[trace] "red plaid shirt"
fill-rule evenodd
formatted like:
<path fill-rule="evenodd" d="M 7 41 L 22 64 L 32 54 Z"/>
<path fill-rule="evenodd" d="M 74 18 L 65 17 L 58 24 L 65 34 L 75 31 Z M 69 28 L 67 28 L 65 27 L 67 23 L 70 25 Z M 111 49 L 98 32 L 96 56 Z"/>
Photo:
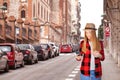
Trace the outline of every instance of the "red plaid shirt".
<path fill-rule="evenodd" d="M 80 55 L 83 54 L 84 54 L 83 59 L 80 70 L 81 70 L 81 73 L 87 76 L 90 76 L 90 68 L 91 54 L 91 49 L 88 41 L 86 45 L 86 47 L 89 49 L 85 52 L 87 53 L 82 52 L 82 43 L 84 42 L 83 40 L 80 44 Z M 102 56 L 101 60 L 100 58 L 95 58 L 95 76 L 97 77 L 101 77 L 102 73 L 101 61 L 103 61 L 105 59 L 103 46 L 103 42 L 101 41 L 100 40 L 101 45 L 101 49 L 100 53 Z"/>

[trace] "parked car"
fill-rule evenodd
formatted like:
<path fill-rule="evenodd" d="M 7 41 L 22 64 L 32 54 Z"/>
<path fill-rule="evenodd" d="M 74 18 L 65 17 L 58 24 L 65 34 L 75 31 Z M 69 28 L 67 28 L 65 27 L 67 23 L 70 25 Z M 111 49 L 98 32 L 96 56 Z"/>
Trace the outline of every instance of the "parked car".
<path fill-rule="evenodd" d="M 72 46 L 69 44 L 63 44 L 65 45 L 60 45 L 60 52 L 62 53 L 65 52 L 63 53 L 68 52 L 72 52 Z"/>
<path fill-rule="evenodd" d="M 48 55 L 49 51 L 49 50 L 46 49 L 46 47 L 40 44 L 36 45 L 34 45 L 35 51 L 37 51 L 38 60 L 45 60 L 49 58 L 49 53 Z"/>
<path fill-rule="evenodd" d="M 23 53 L 24 57 L 24 61 L 27 63 L 33 64 L 34 63 L 38 63 L 38 60 L 37 53 L 34 48 L 31 44 L 17 44 L 17 45 L 22 53 Z"/>
<path fill-rule="evenodd" d="M 51 45 L 54 52 L 55 57 L 56 56 L 59 56 L 59 47 L 54 43 L 48 43 Z"/>
<path fill-rule="evenodd" d="M 10 71 L 9 70 L 8 60 L 7 53 L 2 51 L 1 49 L 0 51 L 0 70 L 4 70 L 6 72 Z"/>
<path fill-rule="evenodd" d="M 49 59 L 50 58 L 51 58 L 55 56 L 54 53 L 54 52 L 51 45 L 50 45 L 46 43 L 41 43 L 41 46 L 46 50 L 44 51 L 48 52 Z"/>
<path fill-rule="evenodd" d="M 78 51 L 79 49 L 79 45 L 81 44 L 77 43 L 79 44 L 74 44 L 72 45 L 73 51 L 74 52 Z"/>
<path fill-rule="evenodd" d="M 23 61 L 24 55 L 23 57 L 22 51 L 21 53 L 19 49 L 15 44 L 9 43 L 1 43 L 0 45 L 0 49 L 4 52 L 6 52 L 8 57 L 8 61 L 9 67 L 16 69 L 18 66 L 24 67 L 24 59 Z"/>

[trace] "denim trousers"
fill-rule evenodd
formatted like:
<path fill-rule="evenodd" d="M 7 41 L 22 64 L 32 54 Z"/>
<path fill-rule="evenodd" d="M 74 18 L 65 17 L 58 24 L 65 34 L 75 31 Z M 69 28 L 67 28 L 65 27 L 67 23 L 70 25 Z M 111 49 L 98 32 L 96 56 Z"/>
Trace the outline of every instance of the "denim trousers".
<path fill-rule="evenodd" d="M 95 76 L 95 70 L 91 70 L 90 72 L 90 76 L 86 76 L 80 73 L 80 80 L 101 80 L 101 77 L 97 78 Z"/>

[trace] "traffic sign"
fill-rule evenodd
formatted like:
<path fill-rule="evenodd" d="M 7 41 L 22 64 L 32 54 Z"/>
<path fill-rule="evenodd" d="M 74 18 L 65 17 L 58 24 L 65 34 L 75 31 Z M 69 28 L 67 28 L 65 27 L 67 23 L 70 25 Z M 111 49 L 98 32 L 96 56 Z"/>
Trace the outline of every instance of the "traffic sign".
<path fill-rule="evenodd" d="M 110 28 L 109 27 L 105 27 L 105 36 L 108 37 L 110 36 Z"/>

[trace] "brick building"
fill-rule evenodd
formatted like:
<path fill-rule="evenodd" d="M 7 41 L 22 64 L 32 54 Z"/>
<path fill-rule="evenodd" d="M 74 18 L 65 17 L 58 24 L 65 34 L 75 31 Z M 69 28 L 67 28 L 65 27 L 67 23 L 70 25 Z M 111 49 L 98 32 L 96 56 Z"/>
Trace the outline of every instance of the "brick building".
<path fill-rule="evenodd" d="M 120 65 L 120 46 L 119 48 L 120 44 L 120 34 L 119 36 L 120 32 L 120 0 L 104 0 L 104 18 L 103 19 L 104 27 L 103 27 L 105 31 L 106 26 L 104 25 L 107 24 L 107 25 L 110 29 L 110 35 L 111 36 L 107 37 L 105 35 L 104 33 L 104 41 L 107 45 L 107 47 L 109 51 L 109 52 L 113 57 L 118 65 L 119 67 Z"/>
<path fill-rule="evenodd" d="M 68 43 L 70 42 L 71 26 L 72 23 L 71 18 L 71 0 L 1 0 L 0 3 L 1 7 L 0 12 L 0 22 L 1 26 L 0 27 L 2 31 L 0 36 L 1 42 L 5 42 L 20 43 L 33 43 L 31 44 L 40 43 L 54 42 L 57 43 Z M 7 9 L 2 8 L 4 5 L 6 8 Z"/>
<path fill-rule="evenodd" d="M 77 0 L 71 0 L 73 4 L 70 5 L 72 6 L 71 10 L 72 8 L 71 15 L 72 24 L 71 29 L 71 43 L 75 43 L 75 44 L 79 42 L 81 33 L 80 30 L 80 26 L 81 28 L 80 24 L 81 16 L 80 15 L 81 9 L 81 5 L 79 1 Z"/>

